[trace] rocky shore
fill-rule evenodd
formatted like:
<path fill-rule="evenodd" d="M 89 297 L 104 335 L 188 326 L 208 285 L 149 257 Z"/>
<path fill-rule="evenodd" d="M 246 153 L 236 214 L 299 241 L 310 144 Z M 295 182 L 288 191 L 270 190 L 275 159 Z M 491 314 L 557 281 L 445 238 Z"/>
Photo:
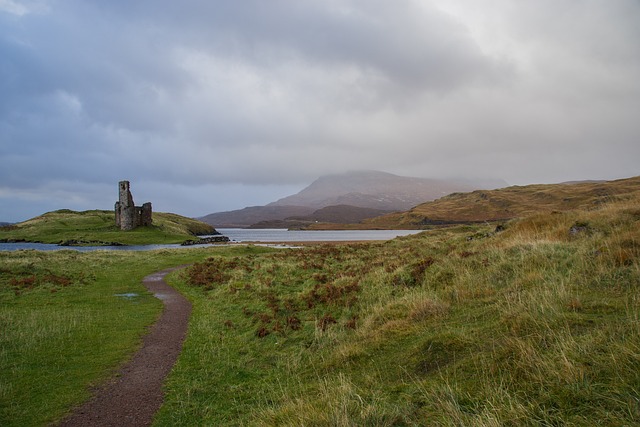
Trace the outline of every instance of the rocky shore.
<path fill-rule="evenodd" d="M 231 240 L 226 236 L 220 235 L 215 236 L 210 236 L 202 238 L 195 240 L 188 240 L 182 243 L 181 242 L 181 246 L 187 246 L 205 244 L 222 243 L 226 243 Z"/>

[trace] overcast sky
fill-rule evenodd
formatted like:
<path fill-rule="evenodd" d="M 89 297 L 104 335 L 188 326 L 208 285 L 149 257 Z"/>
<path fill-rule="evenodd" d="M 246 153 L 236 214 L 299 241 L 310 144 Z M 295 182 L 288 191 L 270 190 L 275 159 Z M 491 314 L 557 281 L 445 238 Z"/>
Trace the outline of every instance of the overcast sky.
<path fill-rule="evenodd" d="M 0 221 L 20 221 L 54 209 L 113 209 L 119 180 L 129 179 L 136 204 L 151 201 L 155 209 L 190 216 L 263 204 L 297 192 L 321 175 L 366 169 L 423 177 L 501 178 L 512 184 L 547 183 L 585 179 L 613 179 L 640 175 L 640 0 L 385 0 L 170 0 L 0 0 Z"/>

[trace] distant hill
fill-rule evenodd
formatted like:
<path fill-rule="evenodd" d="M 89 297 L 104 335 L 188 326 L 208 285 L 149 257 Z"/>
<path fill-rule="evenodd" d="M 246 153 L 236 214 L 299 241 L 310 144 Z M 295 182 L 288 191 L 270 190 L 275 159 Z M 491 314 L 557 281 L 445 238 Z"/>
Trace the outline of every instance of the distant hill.
<path fill-rule="evenodd" d="M 476 182 L 405 177 L 377 171 L 358 171 L 342 174 L 330 175 L 319 178 L 310 185 L 295 195 L 289 196 L 272 203 L 268 206 L 294 205 L 320 208 L 328 206 L 345 205 L 391 211 L 405 210 L 427 201 L 436 199 L 453 192 L 466 191 L 485 188 L 496 188 L 506 185 L 504 181 L 489 182 Z"/>
<path fill-rule="evenodd" d="M 218 228 L 244 228 L 260 222 L 269 221 L 279 221 L 292 216 L 304 216 L 312 214 L 316 209 L 302 206 L 255 206 L 238 210 L 215 213 L 213 213 L 197 219 Z"/>
<path fill-rule="evenodd" d="M 364 226 L 387 228 L 422 228 L 435 225 L 505 220 L 541 213 L 579 209 L 592 209 L 611 201 L 628 200 L 640 200 L 640 177 L 604 182 L 599 181 L 540 185 L 516 186 L 495 190 L 483 190 L 464 193 L 455 193 L 430 202 L 421 204 L 405 212 L 391 214 L 364 221 Z"/>
<path fill-rule="evenodd" d="M 307 216 L 295 216 L 286 218 L 282 220 L 261 221 L 250 226 L 250 228 L 280 228 L 295 229 L 306 228 L 312 224 L 319 223 L 346 224 L 353 224 L 358 223 L 366 219 L 380 216 L 389 213 L 389 211 L 345 205 L 339 205 L 337 206 L 330 206 L 319 209 Z"/>
<path fill-rule="evenodd" d="M 176 214 L 153 212 L 153 225 L 148 227 L 142 227 L 129 231 L 121 231 L 115 225 L 115 215 L 113 211 L 93 210 L 80 212 L 64 209 L 47 213 L 23 222 L 0 228 L 0 241 L 19 241 L 77 245 L 78 244 L 138 244 L 181 243 L 188 240 L 192 240 L 195 235 L 208 235 L 218 233 L 213 227 L 203 222 L 181 216 Z"/>
<path fill-rule="evenodd" d="M 294 217 L 289 219 L 305 220 L 312 222 L 352 223 L 360 222 L 365 219 L 376 217 L 390 213 L 390 211 L 370 208 L 347 205 L 337 205 L 335 206 L 328 206 L 317 210 L 312 214 L 306 217 Z"/>
<path fill-rule="evenodd" d="M 286 227 L 286 223 L 295 220 L 297 224 L 308 221 L 313 222 L 354 223 L 370 217 L 372 213 L 382 214 L 386 212 L 403 211 L 426 201 L 433 200 L 453 192 L 468 191 L 483 188 L 497 188 L 507 184 L 502 181 L 459 181 L 404 177 L 377 171 L 361 171 L 321 177 L 297 194 L 283 198 L 265 206 L 255 206 L 239 210 L 209 214 L 198 219 L 219 228 L 238 227 Z M 334 207 L 328 211 L 317 211 L 328 207 Z M 370 209 L 365 215 L 363 209 Z"/>

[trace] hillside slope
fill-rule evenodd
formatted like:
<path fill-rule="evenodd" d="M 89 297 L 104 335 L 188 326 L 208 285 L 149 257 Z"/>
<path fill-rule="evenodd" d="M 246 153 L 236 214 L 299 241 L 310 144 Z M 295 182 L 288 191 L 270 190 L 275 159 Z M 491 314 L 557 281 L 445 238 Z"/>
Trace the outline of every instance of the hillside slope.
<path fill-rule="evenodd" d="M 487 187 L 482 183 L 461 182 L 450 180 L 441 180 L 409 177 L 405 177 L 377 171 L 358 171 L 341 174 L 323 176 L 298 193 L 284 198 L 270 204 L 270 206 L 292 205 L 307 206 L 318 208 L 337 205 L 349 205 L 359 207 L 394 211 L 405 210 L 425 201 L 433 200 L 453 192 L 468 191 Z M 505 183 L 494 183 L 496 188 Z"/>
<path fill-rule="evenodd" d="M 377 171 L 360 171 L 321 177 L 300 192 L 263 206 L 248 207 L 243 209 L 209 214 L 198 219 L 215 227 L 225 228 L 257 226 L 278 223 L 290 217 L 308 217 L 318 210 L 331 206 L 341 206 L 342 208 L 333 210 L 331 223 L 353 223 L 354 209 L 344 207 L 364 208 L 390 212 L 403 211 L 426 201 L 433 200 L 456 191 L 468 191 L 484 188 L 496 188 L 507 184 L 502 181 L 466 181 L 444 180 L 404 177 Z M 344 212 L 345 216 L 335 216 L 340 211 Z M 358 223 L 363 215 L 356 215 Z"/>
<path fill-rule="evenodd" d="M 25 241 L 29 242 L 78 244 L 141 244 L 180 243 L 192 239 L 194 235 L 208 235 L 217 233 L 213 227 L 200 221 L 170 213 L 153 212 L 153 225 L 149 227 L 142 227 L 129 231 L 121 231 L 115 225 L 115 214 L 111 211 L 94 210 L 79 212 L 68 210 L 59 210 L 44 214 L 20 223 L 5 227 L 0 227 L 0 241 Z"/>
<path fill-rule="evenodd" d="M 360 207 L 349 205 L 336 205 L 334 206 L 329 206 L 318 209 L 310 215 L 305 217 L 294 217 L 289 219 L 305 220 L 311 222 L 353 223 L 357 223 L 365 219 L 377 217 L 391 212 L 377 209 Z"/>
<path fill-rule="evenodd" d="M 537 213 L 595 208 L 599 205 L 613 201 L 620 201 L 637 197 L 640 192 L 640 177 L 604 182 L 593 182 L 516 186 L 495 190 L 480 190 L 467 193 L 455 193 L 430 202 L 421 204 L 405 212 L 391 214 L 364 221 L 365 226 L 389 228 L 419 228 L 435 225 L 505 220 Z"/>
<path fill-rule="evenodd" d="M 390 212 L 376 209 L 359 207 L 348 205 L 338 205 L 336 206 L 329 206 L 316 210 L 312 214 L 304 216 L 294 216 L 279 220 L 275 220 L 261 221 L 250 226 L 249 228 L 259 229 L 272 228 L 299 229 L 308 229 L 317 224 L 332 224 L 332 229 L 340 228 L 337 224 L 357 224 L 366 219 L 373 218 L 389 213 Z"/>
<path fill-rule="evenodd" d="M 301 206 L 253 206 L 238 210 L 213 213 L 200 218 L 198 220 L 219 228 L 244 228 L 260 222 L 269 221 L 280 221 L 292 216 L 304 216 L 312 214 L 314 210 L 313 208 Z"/>

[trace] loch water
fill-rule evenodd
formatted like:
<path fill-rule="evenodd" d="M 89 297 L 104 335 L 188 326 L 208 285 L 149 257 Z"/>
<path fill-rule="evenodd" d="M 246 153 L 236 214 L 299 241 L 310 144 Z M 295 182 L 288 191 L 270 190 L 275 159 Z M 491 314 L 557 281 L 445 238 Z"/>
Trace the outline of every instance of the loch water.
<path fill-rule="evenodd" d="M 216 230 L 230 239 L 231 243 L 261 243 L 265 244 L 272 243 L 296 243 L 312 241 L 317 242 L 362 241 L 383 241 L 420 232 L 419 230 L 337 230 L 319 231 L 275 229 L 252 229 L 220 228 Z M 45 251 L 66 250 L 73 250 L 81 252 L 86 252 L 99 250 L 116 251 L 143 251 L 165 249 L 190 248 L 208 246 L 204 245 L 183 246 L 176 244 L 140 245 L 124 246 L 61 246 L 53 244 L 19 242 L 21 243 L 0 243 L 0 251 L 33 250 Z"/>
<path fill-rule="evenodd" d="M 263 229 L 218 228 L 217 231 L 226 236 L 233 242 L 283 242 L 290 243 L 295 242 L 320 241 L 324 242 L 347 241 L 364 241 L 389 240 L 400 236 L 404 236 L 419 233 L 421 230 L 324 230 L 320 231 L 312 230 Z"/>

